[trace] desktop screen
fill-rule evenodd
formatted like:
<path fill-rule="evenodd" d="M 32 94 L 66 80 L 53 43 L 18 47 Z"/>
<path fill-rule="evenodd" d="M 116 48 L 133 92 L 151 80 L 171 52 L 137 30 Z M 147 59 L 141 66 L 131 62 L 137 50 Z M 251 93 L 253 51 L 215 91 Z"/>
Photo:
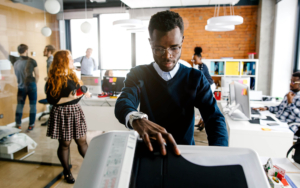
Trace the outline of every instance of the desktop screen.
<path fill-rule="evenodd" d="M 103 81 L 102 88 L 103 92 L 107 92 L 109 93 L 116 94 L 120 93 L 123 87 L 124 87 L 124 83 L 125 77 L 109 77 L 105 76 L 104 78 L 103 76 Z"/>

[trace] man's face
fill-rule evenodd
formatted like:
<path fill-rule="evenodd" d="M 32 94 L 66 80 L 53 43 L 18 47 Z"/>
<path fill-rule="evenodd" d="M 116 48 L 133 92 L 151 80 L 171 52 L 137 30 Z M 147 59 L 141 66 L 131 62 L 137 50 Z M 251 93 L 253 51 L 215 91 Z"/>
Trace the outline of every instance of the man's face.
<path fill-rule="evenodd" d="M 86 52 L 86 56 L 89 56 L 87 57 L 91 56 L 92 52 L 91 48 L 90 50 L 89 48 Z"/>
<path fill-rule="evenodd" d="M 149 39 L 151 46 L 153 50 L 153 56 L 155 61 L 163 71 L 168 72 L 172 70 L 174 70 L 173 69 L 180 58 L 181 54 L 181 48 L 183 41 L 184 37 L 181 33 L 179 28 L 177 27 L 172 30 L 168 32 L 164 32 L 156 30 L 156 29 L 153 31 L 151 39 Z M 163 55 L 157 54 L 156 55 L 154 51 L 161 51 L 165 50 L 165 52 Z"/>
<path fill-rule="evenodd" d="M 300 81 L 299 77 L 292 77 L 291 80 L 290 86 L 290 90 L 294 91 L 292 92 L 296 92 L 300 91 Z"/>
<path fill-rule="evenodd" d="M 47 46 L 46 48 L 45 46 L 44 53 L 43 51 L 44 56 L 48 56 Z"/>

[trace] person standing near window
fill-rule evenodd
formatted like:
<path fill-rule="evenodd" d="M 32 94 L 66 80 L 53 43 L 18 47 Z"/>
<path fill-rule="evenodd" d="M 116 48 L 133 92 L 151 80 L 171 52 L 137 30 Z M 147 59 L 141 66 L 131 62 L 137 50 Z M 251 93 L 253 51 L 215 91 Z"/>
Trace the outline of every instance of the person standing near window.
<path fill-rule="evenodd" d="M 47 75 L 51 64 L 53 60 L 53 55 L 56 49 L 55 48 L 53 45 L 47 45 L 44 50 L 43 53 L 45 58 L 46 56 L 47 58 L 46 62 L 47 64 Z"/>
<path fill-rule="evenodd" d="M 196 65 L 198 65 L 198 69 L 204 73 L 205 77 L 209 83 L 211 87 L 212 92 L 214 93 L 216 86 L 212 78 L 209 73 L 208 67 L 202 62 L 202 48 L 200 47 L 195 47 L 194 50 L 194 54 L 192 60 L 192 62 Z M 205 127 L 205 125 L 203 119 L 201 118 L 199 122 L 196 126 L 197 128 L 198 126 L 198 130 L 202 131 Z"/>
<path fill-rule="evenodd" d="M 47 91 L 47 99 L 49 103 L 53 105 L 53 107 L 50 113 L 47 135 L 53 139 L 58 139 L 59 145 L 57 152 L 58 157 L 64 169 L 63 173 L 67 182 L 70 183 L 76 182 L 71 173 L 69 166 L 69 148 L 73 138 L 78 146 L 78 150 L 81 156 L 84 157 L 88 147 L 86 140 L 86 136 L 87 128 L 84 114 L 81 107 L 78 103 L 83 96 L 90 97 L 90 93 L 87 91 L 87 87 L 82 85 L 82 81 L 78 79 L 75 72 L 73 70 L 73 60 L 70 52 L 66 50 L 62 50 L 55 53 L 54 58 L 49 71 L 49 78 L 46 85 Z M 79 90 L 88 92 L 78 93 Z"/>
<path fill-rule="evenodd" d="M 14 64 L 14 68 L 15 74 L 17 78 L 18 83 L 17 106 L 15 119 L 17 128 L 21 129 L 23 110 L 26 98 L 28 95 L 30 106 L 29 126 L 27 130 L 28 131 L 32 131 L 34 127 L 35 123 L 36 115 L 37 90 L 37 85 L 39 78 L 39 70 L 37 66 L 37 62 L 33 59 L 29 57 L 28 56 L 28 46 L 24 44 L 20 44 L 18 47 L 18 51 L 20 55 L 20 57 Z"/>
<path fill-rule="evenodd" d="M 74 62 L 80 62 L 81 66 L 81 68 L 77 68 L 76 70 L 81 71 L 81 75 L 85 75 L 89 76 L 93 75 L 93 71 L 97 70 L 97 66 L 94 59 L 91 56 L 92 52 L 93 52 L 92 48 L 88 48 L 86 51 L 86 56 L 79 57 L 75 59 L 74 58 Z"/>
<path fill-rule="evenodd" d="M 44 79 L 46 82 L 48 78 L 48 74 L 50 66 L 53 60 L 53 55 L 55 51 L 55 47 L 52 45 L 47 45 L 44 50 L 43 53 L 45 58 L 46 56 L 47 58 L 46 62 L 47 64 L 47 75 Z M 47 121 L 41 124 L 41 126 L 47 126 L 48 124 L 48 119 Z M 52 106 L 52 105 L 50 105 L 49 109 L 51 112 Z"/>

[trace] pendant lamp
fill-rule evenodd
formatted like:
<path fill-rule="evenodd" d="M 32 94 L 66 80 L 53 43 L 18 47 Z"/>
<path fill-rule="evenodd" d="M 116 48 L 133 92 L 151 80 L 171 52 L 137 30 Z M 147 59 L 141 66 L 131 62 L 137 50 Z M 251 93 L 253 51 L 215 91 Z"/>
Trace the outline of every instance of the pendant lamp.
<path fill-rule="evenodd" d="M 118 20 L 113 22 L 113 25 L 116 26 L 128 29 L 138 28 L 143 26 L 143 24 L 141 20 L 137 19 L 127 19 L 125 20 Z"/>
<path fill-rule="evenodd" d="M 228 25 L 239 25 L 243 23 L 243 17 L 239 16 L 232 15 L 230 16 L 223 16 L 213 17 L 207 20 L 207 24 L 210 25 L 215 25 L 219 26 Z"/>
<path fill-rule="evenodd" d="M 41 29 L 41 32 L 43 36 L 48 37 L 52 34 L 52 30 L 48 27 L 45 25 L 47 25 L 46 22 L 46 12 L 44 7 L 44 22 L 45 26 Z"/>
<path fill-rule="evenodd" d="M 91 29 L 92 26 L 91 25 L 88 21 L 86 21 L 82 23 L 81 26 L 81 31 L 84 33 L 89 33 Z M 85 1 L 85 16 L 87 20 L 87 9 L 86 0 Z"/>
<path fill-rule="evenodd" d="M 205 30 L 210 31 L 231 31 L 235 29 L 235 25 L 239 25 L 243 23 L 243 17 L 235 15 L 234 14 L 234 8 L 231 4 L 230 7 L 230 15 L 226 15 L 226 11 L 225 6 L 224 4 L 224 16 L 219 16 L 220 5 L 216 6 L 215 7 L 214 17 L 211 18 L 207 20 L 207 25 L 205 26 Z"/>
<path fill-rule="evenodd" d="M 130 28 L 132 29 L 127 29 L 127 31 L 133 33 L 142 32 L 146 32 L 148 29 L 148 27 L 143 27 L 139 28 L 132 28 L 134 29 Z"/>
<path fill-rule="evenodd" d="M 221 31 L 219 32 L 224 31 L 232 31 L 236 28 L 235 27 L 234 25 L 224 25 L 220 26 L 216 25 L 206 25 L 205 28 L 205 30 L 210 31 Z"/>
<path fill-rule="evenodd" d="M 46 26 L 42 28 L 41 33 L 46 37 L 48 37 L 52 34 L 52 30 L 48 27 Z"/>
<path fill-rule="evenodd" d="M 48 13 L 49 12 L 51 14 L 57 14 L 60 10 L 60 3 L 56 0 L 48 0 L 44 3 L 44 7 Z"/>

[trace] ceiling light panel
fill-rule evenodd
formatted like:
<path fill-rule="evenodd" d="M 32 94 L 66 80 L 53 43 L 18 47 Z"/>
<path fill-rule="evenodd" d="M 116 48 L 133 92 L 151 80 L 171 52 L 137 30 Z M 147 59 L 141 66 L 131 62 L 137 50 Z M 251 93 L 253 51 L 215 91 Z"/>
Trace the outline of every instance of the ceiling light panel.
<path fill-rule="evenodd" d="M 167 7 L 186 6 L 208 5 L 221 4 L 235 4 L 240 1 L 238 0 L 122 0 L 123 4 L 124 3 L 131 8 L 140 8 Z"/>

